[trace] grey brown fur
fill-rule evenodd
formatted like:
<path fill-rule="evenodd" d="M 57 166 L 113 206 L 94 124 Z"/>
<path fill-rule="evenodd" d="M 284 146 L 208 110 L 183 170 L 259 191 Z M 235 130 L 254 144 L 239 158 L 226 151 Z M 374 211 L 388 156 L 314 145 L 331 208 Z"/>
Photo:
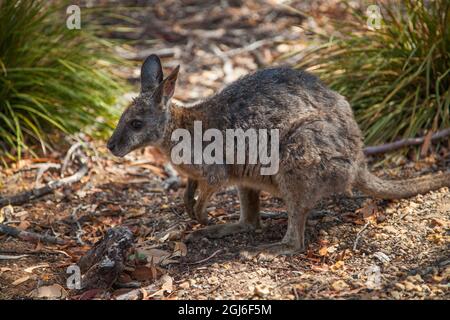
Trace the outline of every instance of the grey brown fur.
<path fill-rule="evenodd" d="M 273 68 L 261 70 L 241 78 L 213 96 L 189 108 L 176 106 L 169 101 L 173 94 L 178 68 L 162 81 L 162 71 L 159 59 L 152 54 L 144 63 L 142 70 L 143 85 L 141 94 L 123 114 L 107 146 L 116 156 L 123 156 L 134 149 L 149 145 L 156 146 L 169 157 L 175 142 L 171 142 L 171 133 L 178 128 L 186 128 L 192 132 L 194 119 L 203 122 L 203 130 L 214 128 L 221 130 L 237 128 L 248 129 L 280 129 L 280 160 L 278 173 L 270 176 L 260 175 L 260 165 L 179 165 L 175 167 L 190 178 L 190 184 L 185 196 L 189 214 L 205 224 L 207 218 L 205 209 L 208 198 L 220 188 L 231 185 L 237 185 L 241 204 L 241 217 L 238 223 L 210 226 L 192 233 L 189 238 L 194 239 L 200 236 L 217 237 L 260 228 L 259 209 L 259 191 L 264 190 L 284 199 L 288 210 L 288 227 L 283 240 L 265 248 L 276 253 L 293 253 L 304 249 L 304 230 L 308 213 L 321 199 L 335 193 L 349 193 L 355 187 L 370 195 L 387 199 L 408 197 L 445 186 L 450 186 L 450 172 L 414 179 L 398 181 L 387 181 L 379 179 L 368 171 L 362 149 L 363 145 L 361 132 L 354 118 L 351 107 L 344 97 L 330 90 L 315 77 L 309 73 L 288 68 Z M 200 192 L 197 202 L 192 199 L 197 186 Z M 207 183 L 211 177 L 215 178 L 215 184 Z"/>

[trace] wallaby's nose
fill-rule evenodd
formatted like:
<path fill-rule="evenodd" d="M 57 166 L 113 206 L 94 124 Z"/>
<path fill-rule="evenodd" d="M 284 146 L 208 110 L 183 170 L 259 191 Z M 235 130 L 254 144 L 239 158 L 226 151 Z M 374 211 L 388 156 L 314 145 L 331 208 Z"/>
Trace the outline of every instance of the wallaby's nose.
<path fill-rule="evenodd" d="M 113 152 L 116 146 L 114 142 L 115 141 L 113 141 L 110 139 L 107 144 L 107 148 L 112 152 Z"/>

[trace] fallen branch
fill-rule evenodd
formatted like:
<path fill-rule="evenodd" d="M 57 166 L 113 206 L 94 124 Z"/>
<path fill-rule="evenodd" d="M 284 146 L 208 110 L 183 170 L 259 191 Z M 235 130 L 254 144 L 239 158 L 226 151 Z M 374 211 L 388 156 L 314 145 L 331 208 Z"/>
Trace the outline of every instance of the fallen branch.
<path fill-rule="evenodd" d="M 28 257 L 28 255 L 24 254 L 22 255 L 15 256 L 9 255 L 0 255 L 0 260 L 13 260 L 20 259 L 26 257 Z"/>
<path fill-rule="evenodd" d="M 88 172 L 87 161 L 86 157 L 80 153 L 79 157 L 81 165 L 80 169 L 74 175 L 57 180 L 53 181 L 42 187 L 23 192 L 9 197 L 0 198 L 0 207 L 7 205 L 20 205 L 28 202 L 32 200 L 43 196 L 50 193 L 59 188 L 68 185 L 72 184 L 81 180 Z"/>
<path fill-rule="evenodd" d="M 148 298 L 146 297 L 151 297 L 159 293 L 163 293 L 165 291 L 164 286 L 169 281 L 171 286 L 172 281 L 170 277 L 164 274 L 162 277 L 153 283 L 145 287 L 135 289 L 128 292 L 115 297 L 116 300 L 140 300 Z"/>
<path fill-rule="evenodd" d="M 377 146 L 371 146 L 364 148 L 364 152 L 366 156 L 368 155 L 372 155 L 389 152 L 395 150 L 408 146 L 419 145 L 423 144 L 425 140 L 425 137 L 418 137 L 416 138 L 412 138 L 402 139 L 394 142 L 381 145 Z M 430 141 L 434 141 L 450 136 L 450 128 L 435 132 L 432 136 Z"/>
<path fill-rule="evenodd" d="M 365 230 L 370 224 L 370 222 L 367 222 L 363 227 L 357 234 L 353 247 L 353 251 L 356 251 L 359 240 L 362 234 Z"/>
<path fill-rule="evenodd" d="M 132 246 L 134 237 L 129 229 L 125 227 L 117 227 L 108 230 L 105 236 L 99 241 L 79 260 L 78 265 L 83 275 L 81 283 L 82 289 L 89 289 L 96 288 L 109 289 L 123 270 L 128 250 Z"/>
<path fill-rule="evenodd" d="M 5 234 L 11 236 L 16 237 L 23 240 L 37 243 L 42 242 L 42 243 L 59 244 L 66 244 L 66 241 L 52 236 L 47 235 L 43 235 L 33 232 L 26 231 L 2 224 L 0 224 L 0 234 Z"/>
<path fill-rule="evenodd" d="M 211 259 L 223 250 L 221 249 L 219 249 L 216 251 L 208 257 L 204 259 L 194 262 L 190 263 L 188 263 L 189 265 L 200 264 L 205 262 Z"/>

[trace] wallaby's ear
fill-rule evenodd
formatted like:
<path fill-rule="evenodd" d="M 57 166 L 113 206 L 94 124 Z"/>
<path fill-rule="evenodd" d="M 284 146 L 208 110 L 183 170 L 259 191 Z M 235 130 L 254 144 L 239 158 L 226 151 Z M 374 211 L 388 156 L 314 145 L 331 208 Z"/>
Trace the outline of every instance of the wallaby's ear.
<path fill-rule="evenodd" d="M 165 78 L 154 93 L 153 97 L 156 103 L 160 105 L 165 106 L 169 102 L 173 95 L 175 90 L 175 86 L 179 71 L 180 67 L 179 64 L 169 75 L 166 79 Z"/>
<path fill-rule="evenodd" d="M 141 92 L 151 92 L 155 90 L 159 86 L 163 79 L 163 73 L 161 63 L 159 57 L 153 54 L 148 56 L 144 62 L 141 68 Z"/>

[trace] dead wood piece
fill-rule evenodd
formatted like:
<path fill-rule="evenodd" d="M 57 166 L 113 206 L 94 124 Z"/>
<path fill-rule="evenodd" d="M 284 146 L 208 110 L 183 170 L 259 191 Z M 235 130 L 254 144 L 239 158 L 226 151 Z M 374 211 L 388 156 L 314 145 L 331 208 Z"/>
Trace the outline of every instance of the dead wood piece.
<path fill-rule="evenodd" d="M 50 193 L 59 188 L 68 185 L 75 183 L 81 180 L 88 172 L 87 162 L 85 158 L 81 159 L 81 165 L 80 169 L 74 174 L 71 176 L 63 178 L 59 180 L 52 181 L 43 187 L 37 188 L 27 191 L 8 197 L 0 198 L 0 207 L 10 204 L 11 205 L 20 205 L 28 202 L 32 200 L 43 196 Z"/>
<path fill-rule="evenodd" d="M 115 297 L 116 300 L 139 300 L 144 299 L 147 297 L 151 297 L 157 294 L 165 291 L 164 286 L 167 281 L 171 282 L 170 276 L 164 275 L 153 283 L 147 286 L 132 290 L 128 292 Z"/>
<path fill-rule="evenodd" d="M 118 227 L 108 230 L 105 236 L 99 241 L 79 260 L 78 265 L 83 275 L 81 285 L 83 289 L 91 289 L 95 288 L 108 289 L 116 280 L 125 267 L 125 261 L 127 257 L 128 249 L 132 246 L 134 238 L 130 230 L 125 227 Z"/>
<path fill-rule="evenodd" d="M 364 148 L 364 152 L 366 156 L 368 155 L 372 155 L 389 152 L 395 150 L 408 146 L 419 145 L 424 143 L 426 137 L 419 137 L 415 138 L 402 139 L 391 143 L 389 143 L 377 146 L 371 146 Z M 435 132 L 432 136 L 430 141 L 434 141 L 450 136 L 450 128 Z"/>
<path fill-rule="evenodd" d="M 370 224 L 370 222 L 367 222 L 363 227 L 357 234 L 353 247 L 353 251 L 356 251 L 358 243 L 359 240 L 362 234 Z"/>
<path fill-rule="evenodd" d="M 4 234 L 15 237 L 27 241 L 38 243 L 38 242 L 54 244 L 68 244 L 65 240 L 57 238 L 53 236 L 47 235 L 43 235 L 33 232 L 26 231 L 2 224 L 0 224 L 0 234 Z"/>

